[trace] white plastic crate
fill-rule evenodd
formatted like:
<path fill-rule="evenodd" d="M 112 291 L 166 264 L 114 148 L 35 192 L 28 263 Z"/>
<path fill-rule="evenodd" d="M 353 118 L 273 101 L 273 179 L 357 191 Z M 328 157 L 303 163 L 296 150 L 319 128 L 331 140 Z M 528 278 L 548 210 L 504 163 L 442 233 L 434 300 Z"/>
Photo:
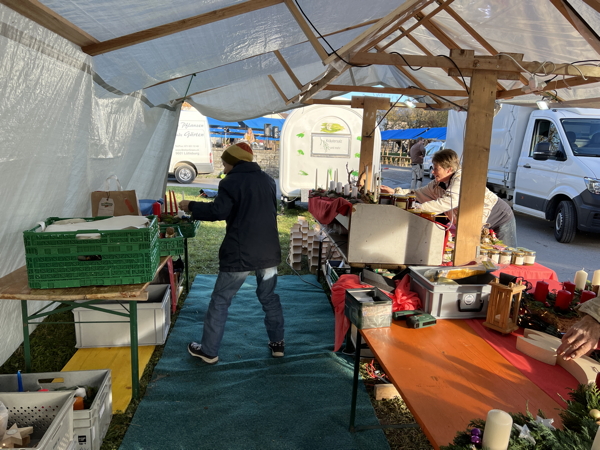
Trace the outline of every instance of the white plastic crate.
<path fill-rule="evenodd" d="M 99 450 L 112 418 L 112 386 L 110 370 L 90 370 L 88 371 L 54 372 L 34 373 L 21 373 L 23 390 L 33 392 L 45 389 L 52 391 L 58 389 L 63 389 L 76 386 L 81 387 L 88 386 L 98 390 L 89 409 L 73 411 L 74 441 L 78 450 Z M 0 375 L 0 392 L 18 392 L 18 387 L 17 375 Z"/>
<path fill-rule="evenodd" d="M 33 432 L 30 436 L 31 441 L 25 449 L 64 450 L 71 450 L 73 446 L 73 405 L 74 391 L 62 391 L 58 392 L 30 392 L 0 393 L 0 400 L 7 408 L 9 412 L 8 427 L 16 423 L 18 427 L 33 427 Z"/>
<path fill-rule="evenodd" d="M 75 323 L 76 339 L 76 348 L 82 348 L 130 346 L 130 325 L 127 318 L 99 311 L 76 307 L 73 311 L 75 322 L 105 321 L 109 323 Z M 148 285 L 149 295 L 149 301 L 137 303 L 138 331 L 138 345 L 161 345 L 165 343 L 171 321 L 170 299 L 171 295 L 170 286 L 165 284 Z M 124 312 L 129 307 L 128 302 L 100 302 L 99 306 L 107 309 Z"/>

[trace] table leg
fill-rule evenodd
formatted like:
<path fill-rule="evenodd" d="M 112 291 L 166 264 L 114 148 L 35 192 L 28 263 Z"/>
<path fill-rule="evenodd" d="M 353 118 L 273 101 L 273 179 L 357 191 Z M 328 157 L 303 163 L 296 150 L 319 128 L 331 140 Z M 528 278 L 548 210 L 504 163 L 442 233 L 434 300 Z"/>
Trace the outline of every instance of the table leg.
<path fill-rule="evenodd" d="M 321 268 L 322 262 L 322 251 L 323 241 L 319 239 L 318 261 L 317 274 L 317 282 L 320 282 L 321 270 L 323 269 Z"/>
<path fill-rule="evenodd" d="M 129 309 L 131 354 L 131 365 L 132 387 L 132 400 L 139 400 L 139 372 L 138 349 L 138 339 L 137 316 L 137 301 L 129 301 Z"/>
<path fill-rule="evenodd" d="M 25 360 L 25 372 L 31 372 L 31 362 L 30 345 L 29 326 L 28 319 L 29 321 L 28 313 L 27 300 L 21 300 L 23 331 L 24 358 Z"/>
<path fill-rule="evenodd" d="M 355 425 L 356 407 L 359 376 L 360 360 L 361 334 L 358 330 L 355 348 L 354 372 L 353 381 L 352 398 L 351 405 L 350 424 L 349 428 L 350 432 L 356 432 Z"/>
<path fill-rule="evenodd" d="M 188 238 L 184 238 L 185 261 L 185 274 L 186 292 L 189 292 L 189 265 L 188 244 Z"/>

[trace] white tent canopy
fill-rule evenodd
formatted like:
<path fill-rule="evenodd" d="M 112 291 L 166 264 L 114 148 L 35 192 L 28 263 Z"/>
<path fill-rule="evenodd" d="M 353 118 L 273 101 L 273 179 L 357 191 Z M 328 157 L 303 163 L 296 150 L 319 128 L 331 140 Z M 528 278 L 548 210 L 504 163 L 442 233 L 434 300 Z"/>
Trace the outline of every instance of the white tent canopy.
<path fill-rule="evenodd" d="M 391 2 L 387 0 L 202 0 L 0 0 L 0 180 L 3 194 L 0 203 L 7 219 L 0 235 L 0 277 L 25 264 L 22 231 L 49 217 L 73 217 L 90 215 L 89 192 L 101 188 L 106 177 L 116 173 L 125 189 L 136 189 L 140 198 L 158 198 L 166 185 L 166 172 L 176 131 L 179 109 L 184 97 L 205 115 L 226 121 L 238 121 L 284 111 L 352 91 L 377 92 L 410 95 L 429 108 L 446 108 L 466 105 L 470 80 L 463 63 L 461 71 L 453 70 L 457 59 L 440 68 L 452 49 L 470 50 L 487 57 L 507 52 L 525 61 L 514 79 L 497 81 L 497 100 L 530 103 L 544 96 L 561 105 L 599 106 L 598 64 L 600 60 L 600 3 L 596 0 L 444 0 L 410 0 Z M 17 301 L 0 301 L 0 363 L 6 359 L 21 341 L 20 309 Z M 525 95 L 521 89 L 534 75 L 536 92 Z M 409 57 L 428 57 L 426 67 L 407 63 Z M 560 75 L 553 74 L 561 64 L 569 64 Z M 544 88 L 537 80 L 548 82 Z"/>

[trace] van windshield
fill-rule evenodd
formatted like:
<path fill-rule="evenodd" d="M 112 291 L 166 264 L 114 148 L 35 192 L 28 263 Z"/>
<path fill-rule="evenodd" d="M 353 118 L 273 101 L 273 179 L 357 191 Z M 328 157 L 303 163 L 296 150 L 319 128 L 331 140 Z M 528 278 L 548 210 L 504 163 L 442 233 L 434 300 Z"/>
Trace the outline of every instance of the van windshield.
<path fill-rule="evenodd" d="M 568 140 L 574 155 L 577 156 L 600 157 L 600 119 L 583 118 L 581 119 L 564 119 L 561 121 L 565 131 Z"/>

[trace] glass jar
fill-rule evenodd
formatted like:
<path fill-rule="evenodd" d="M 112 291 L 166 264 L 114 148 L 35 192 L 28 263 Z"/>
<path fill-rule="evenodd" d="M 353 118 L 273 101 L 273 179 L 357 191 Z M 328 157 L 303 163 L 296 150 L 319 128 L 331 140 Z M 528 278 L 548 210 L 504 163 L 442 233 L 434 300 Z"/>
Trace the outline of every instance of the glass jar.
<path fill-rule="evenodd" d="M 517 251 L 512 253 L 512 264 L 517 265 L 523 265 L 524 263 L 524 252 Z"/>
<path fill-rule="evenodd" d="M 446 249 L 444 252 L 443 257 L 443 262 L 445 263 L 454 261 L 453 260 L 453 249 Z"/>
<path fill-rule="evenodd" d="M 407 204 L 408 200 L 406 196 L 402 195 L 396 195 L 395 194 L 394 199 L 395 206 L 405 210 L 409 209 L 408 207 L 407 209 Z"/>
<path fill-rule="evenodd" d="M 489 258 L 489 251 L 486 249 L 481 249 L 479 250 L 479 254 L 480 258 L 484 261 L 487 261 Z"/>
<path fill-rule="evenodd" d="M 500 252 L 501 251 L 493 249 L 495 250 L 490 250 L 489 255 L 489 259 L 493 262 L 497 264 L 499 263 L 500 257 Z"/>
<path fill-rule="evenodd" d="M 536 256 L 536 252 L 531 250 L 529 250 L 524 252 L 524 265 L 534 265 Z"/>
<path fill-rule="evenodd" d="M 420 214 L 421 217 L 426 218 L 426 219 L 431 221 L 435 221 L 435 219 L 436 213 L 432 212 L 425 211 L 421 211 Z"/>
<path fill-rule="evenodd" d="M 393 204 L 393 194 L 387 193 L 380 193 L 378 203 L 381 204 L 390 205 L 388 204 Z"/>
<path fill-rule="evenodd" d="M 507 264 L 505 265 L 511 264 L 512 260 L 512 252 L 507 250 L 500 252 L 499 263 L 500 264 Z"/>
<path fill-rule="evenodd" d="M 414 208 L 414 205 L 416 201 L 416 196 L 414 195 L 408 195 L 406 196 L 407 200 L 407 209 L 411 209 Z"/>

